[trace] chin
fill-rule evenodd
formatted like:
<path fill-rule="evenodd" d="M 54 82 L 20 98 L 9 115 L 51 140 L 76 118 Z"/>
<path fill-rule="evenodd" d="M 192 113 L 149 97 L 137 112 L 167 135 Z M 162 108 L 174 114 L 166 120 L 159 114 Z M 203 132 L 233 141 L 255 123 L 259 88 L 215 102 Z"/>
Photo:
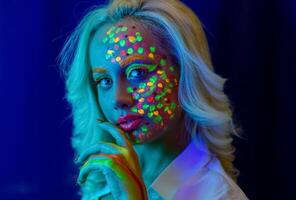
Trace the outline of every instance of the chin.
<path fill-rule="evenodd" d="M 131 141 L 133 145 L 146 144 L 153 142 L 161 138 L 163 138 L 162 137 L 166 131 L 167 131 L 168 127 L 164 127 L 166 128 L 161 128 L 161 130 L 151 130 L 144 134 L 142 134 L 140 133 L 142 132 L 137 129 L 131 132 L 128 136 L 129 136 L 129 140 Z"/>

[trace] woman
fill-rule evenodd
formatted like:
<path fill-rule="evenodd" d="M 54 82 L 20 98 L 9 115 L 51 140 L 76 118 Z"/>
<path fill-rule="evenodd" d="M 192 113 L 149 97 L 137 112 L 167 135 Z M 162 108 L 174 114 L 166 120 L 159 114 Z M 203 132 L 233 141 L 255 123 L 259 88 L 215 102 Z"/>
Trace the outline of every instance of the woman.
<path fill-rule="evenodd" d="M 232 111 L 227 97 L 223 92 L 223 86 L 226 80 L 214 73 L 210 58 L 206 39 L 199 20 L 189 8 L 177 0 L 115 0 L 106 5 L 95 8 L 87 14 L 67 41 L 61 55 L 66 78 L 67 98 L 72 106 L 74 125 L 72 143 L 77 155 L 76 163 L 81 165 L 78 182 L 81 186 L 82 199 L 130 199 L 134 200 L 151 199 L 196 199 L 200 200 L 223 199 L 248 199 L 235 183 L 238 173 L 232 163 L 234 159 L 232 141 L 232 135 L 238 135 L 232 122 Z"/>

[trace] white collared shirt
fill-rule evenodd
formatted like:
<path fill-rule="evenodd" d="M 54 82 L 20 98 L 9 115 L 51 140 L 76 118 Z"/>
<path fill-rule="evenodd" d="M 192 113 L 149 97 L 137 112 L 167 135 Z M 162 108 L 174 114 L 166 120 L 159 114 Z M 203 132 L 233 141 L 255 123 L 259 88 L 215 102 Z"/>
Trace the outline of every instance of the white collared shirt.
<path fill-rule="evenodd" d="M 199 136 L 195 142 L 191 142 L 181 154 L 167 166 L 155 180 L 148 189 L 149 199 L 158 200 L 178 200 L 182 199 L 191 200 L 246 200 L 248 199 L 244 193 L 239 187 L 226 173 L 221 165 L 220 161 L 216 157 L 209 153 L 209 151 L 204 141 Z"/>

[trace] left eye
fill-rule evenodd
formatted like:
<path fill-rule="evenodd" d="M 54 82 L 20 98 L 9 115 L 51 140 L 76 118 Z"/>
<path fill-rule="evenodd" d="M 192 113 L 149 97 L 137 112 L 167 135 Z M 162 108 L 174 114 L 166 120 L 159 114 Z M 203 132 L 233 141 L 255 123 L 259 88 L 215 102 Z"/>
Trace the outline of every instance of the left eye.
<path fill-rule="evenodd" d="M 137 68 L 132 70 L 131 70 L 129 74 L 128 73 L 128 78 L 131 79 L 137 79 L 144 78 L 147 74 L 147 70 L 143 68 Z"/>

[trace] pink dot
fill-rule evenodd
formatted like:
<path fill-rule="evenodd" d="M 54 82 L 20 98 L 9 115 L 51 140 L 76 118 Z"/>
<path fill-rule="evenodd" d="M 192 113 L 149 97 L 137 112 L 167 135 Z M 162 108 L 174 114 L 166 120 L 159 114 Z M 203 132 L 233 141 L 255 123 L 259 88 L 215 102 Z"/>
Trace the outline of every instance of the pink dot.
<path fill-rule="evenodd" d="M 134 49 L 138 49 L 139 45 L 138 43 L 137 43 L 133 45 Z"/>
<path fill-rule="evenodd" d="M 126 53 L 123 49 L 120 53 L 121 56 L 126 56 Z"/>

